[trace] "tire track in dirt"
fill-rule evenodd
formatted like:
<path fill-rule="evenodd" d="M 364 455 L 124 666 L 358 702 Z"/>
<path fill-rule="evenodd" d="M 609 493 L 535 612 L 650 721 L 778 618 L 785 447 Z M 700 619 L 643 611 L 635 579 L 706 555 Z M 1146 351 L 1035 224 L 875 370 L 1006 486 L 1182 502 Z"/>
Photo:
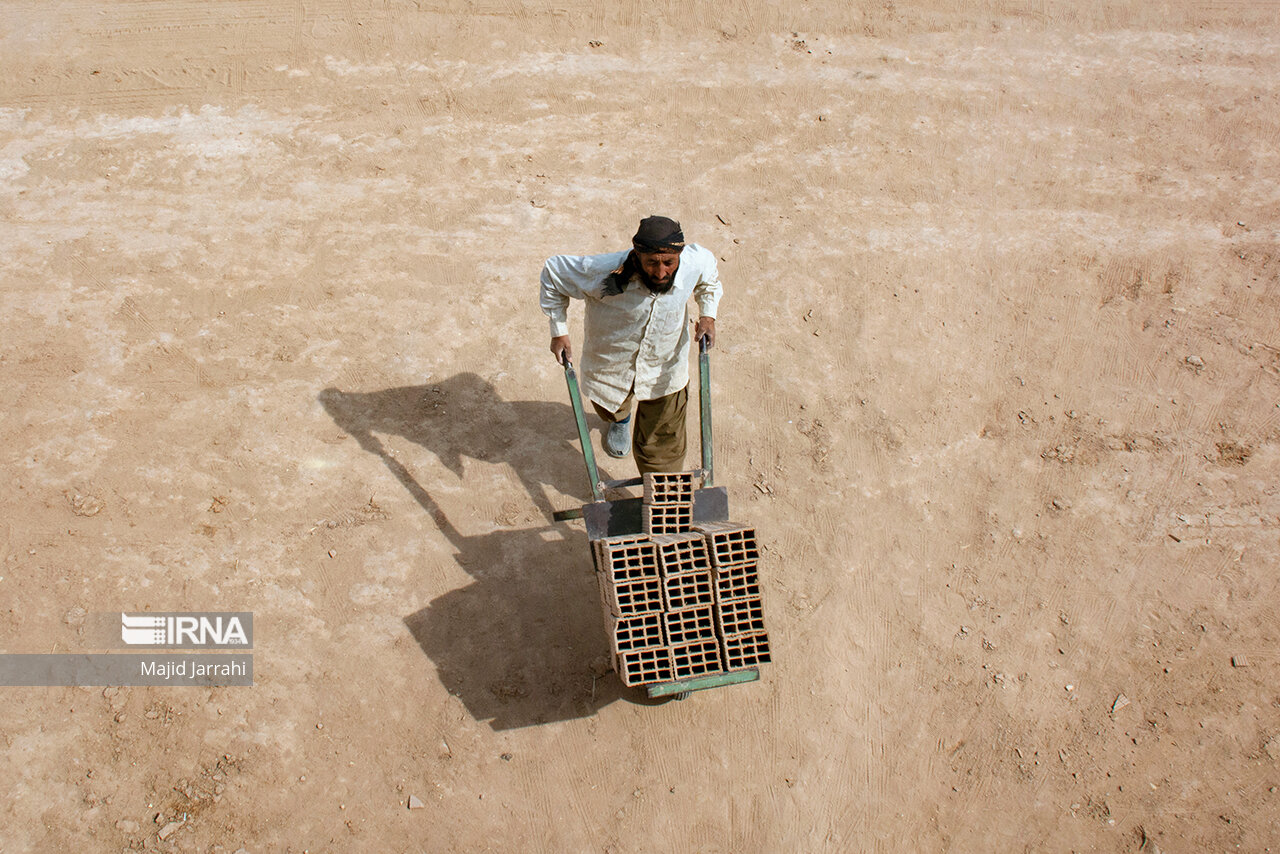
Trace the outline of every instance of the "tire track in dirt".
<path fill-rule="evenodd" d="M 525 809 L 534 815 L 547 816 L 559 813 L 560 797 L 565 794 L 564 789 L 549 783 L 546 762 L 523 762 L 517 775 L 518 783 L 518 802 L 525 805 Z M 552 824 L 546 827 L 540 840 L 526 837 L 522 840 L 521 847 L 525 850 L 559 853 L 562 849 L 556 845 L 552 830 L 556 826 Z M 570 791 L 570 802 L 576 801 L 577 797 Z"/>
<path fill-rule="evenodd" d="M 1165 475 L 1152 489 L 1148 497 L 1149 511 L 1142 530 L 1142 536 L 1150 537 L 1156 534 L 1163 521 L 1172 513 L 1190 487 L 1188 482 L 1191 452 L 1188 436 L 1193 427 L 1196 410 L 1195 402 L 1187 400 L 1184 380 L 1176 374 L 1172 381 L 1174 396 L 1181 403 L 1169 421 L 1172 432 L 1171 440 L 1160 452 L 1165 460 Z"/>
<path fill-rule="evenodd" d="M 167 364 L 172 370 L 161 373 L 184 373 L 189 375 L 188 382 L 197 387 L 214 387 L 213 383 L 206 377 L 200 364 L 192 358 L 180 347 L 159 340 L 166 336 L 131 296 L 126 296 L 117 311 L 117 317 L 125 322 L 126 328 L 134 339 L 134 343 L 146 342 L 154 345 L 165 358 L 161 362 L 162 369 Z M 154 383 L 165 383 L 175 381 L 159 377 L 149 380 Z M 145 373 L 154 373 L 149 365 Z"/>

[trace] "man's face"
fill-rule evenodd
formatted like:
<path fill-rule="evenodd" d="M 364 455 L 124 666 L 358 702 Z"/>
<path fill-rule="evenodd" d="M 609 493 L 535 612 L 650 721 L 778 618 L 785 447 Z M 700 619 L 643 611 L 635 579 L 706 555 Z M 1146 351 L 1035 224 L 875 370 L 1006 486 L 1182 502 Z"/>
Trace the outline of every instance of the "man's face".
<path fill-rule="evenodd" d="M 662 251 L 653 253 L 637 252 L 641 268 L 648 279 L 647 283 L 653 290 L 665 290 L 670 287 L 679 266 L 680 253 L 672 251 Z"/>

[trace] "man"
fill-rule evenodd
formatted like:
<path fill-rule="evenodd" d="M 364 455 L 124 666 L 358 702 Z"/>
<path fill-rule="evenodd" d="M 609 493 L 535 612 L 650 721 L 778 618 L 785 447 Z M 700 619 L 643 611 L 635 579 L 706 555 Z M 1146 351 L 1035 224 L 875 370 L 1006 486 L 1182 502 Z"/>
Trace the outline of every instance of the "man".
<path fill-rule="evenodd" d="M 551 351 L 559 363 L 572 356 L 567 324 L 569 299 L 585 300 L 585 331 L 581 364 L 584 391 L 599 416 L 609 425 L 603 443 L 606 453 L 620 459 L 633 452 L 639 472 L 682 471 L 686 449 L 686 417 L 690 336 L 687 303 L 692 295 L 700 311 L 693 337 L 714 344 L 716 309 L 722 293 L 714 253 L 695 244 L 687 244 L 678 222 L 666 217 L 652 216 L 643 219 L 628 251 L 592 256 L 558 255 L 547 260 L 541 274 L 540 306 L 551 322 Z"/>

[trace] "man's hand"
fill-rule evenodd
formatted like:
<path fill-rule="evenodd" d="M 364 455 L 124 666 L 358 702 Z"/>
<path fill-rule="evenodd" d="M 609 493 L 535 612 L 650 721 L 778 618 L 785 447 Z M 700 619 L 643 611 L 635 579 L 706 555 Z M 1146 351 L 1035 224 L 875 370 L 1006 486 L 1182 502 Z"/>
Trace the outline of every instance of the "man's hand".
<path fill-rule="evenodd" d="M 704 336 L 707 340 L 707 350 L 711 349 L 714 345 L 715 341 L 715 317 L 704 316 L 699 318 L 696 323 L 694 332 L 695 340 L 700 341 Z"/>
<path fill-rule="evenodd" d="M 550 349 L 557 362 L 564 366 L 566 361 L 572 358 L 570 339 L 568 335 L 551 338 Z"/>

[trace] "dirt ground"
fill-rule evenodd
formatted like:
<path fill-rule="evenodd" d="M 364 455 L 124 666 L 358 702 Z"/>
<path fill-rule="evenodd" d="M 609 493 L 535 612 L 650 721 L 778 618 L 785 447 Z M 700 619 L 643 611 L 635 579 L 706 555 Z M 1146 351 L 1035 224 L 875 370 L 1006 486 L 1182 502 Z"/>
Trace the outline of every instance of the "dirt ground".
<path fill-rule="evenodd" d="M 253 611 L 256 684 L 251 688 L 0 688 L 0 849 L 7 851 L 510 852 L 1280 851 L 1280 243 L 1280 13 L 1274 3 L 1212 2 L 638 2 L 510 0 L 3 0 L 0 4 L 0 371 L 0 652 L 84 652 L 86 613 L 149 610 Z M 654 704 L 605 673 L 606 640 L 583 526 L 550 518 L 590 498 L 564 384 L 535 295 L 547 255 L 615 251 L 648 213 L 667 213 L 720 258 L 725 291 L 713 361 L 717 467 L 734 519 L 757 526 L 774 659 L 759 681 Z"/>

